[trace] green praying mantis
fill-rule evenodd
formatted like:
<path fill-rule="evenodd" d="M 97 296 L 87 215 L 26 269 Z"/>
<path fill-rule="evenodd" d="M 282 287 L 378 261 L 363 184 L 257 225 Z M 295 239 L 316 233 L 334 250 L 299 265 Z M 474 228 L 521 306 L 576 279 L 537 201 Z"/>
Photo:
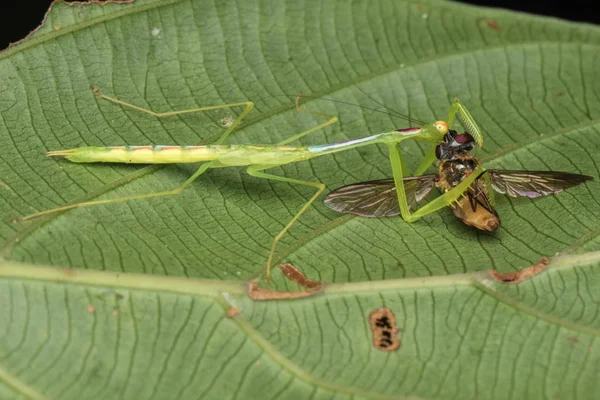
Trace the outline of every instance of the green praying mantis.
<path fill-rule="evenodd" d="M 277 243 L 307 209 L 323 192 L 326 186 L 322 183 L 289 178 L 266 173 L 267 169 L 374 144 L 381 143 L 387 146 L 395 183 L 402 183 L 407 170 L 397 146 L 402 140 L 413 139 L 430 143 L 431 147 L 416 170 L 414 175 L 420 175 L 436 160 L 435 149 L 441 143 L 456 119 L 469 131 L 478 147 L 482 146 L 482 134 L 474 119 L 463 104 L 457 98 L 451 103 L 446 119 L 411 128 L 388 131 L 342 142 L 308 146 L 289 146 L 290 143 L 337 122 L 338 118 L 332 115 L 300 108 L 298 96 L 296 100 L 296 110 L 328 118 L 325 122 L 273 145 L 223 145 L 225 141 L 252 109 L 255 103 L 248 101 L 165 112 L 156 112 L 103 94 L 98 88 L 92 87 L 92 91 L 101 99 L 160 118 L 232 107 L 245 107 L 242 111 L 219 138 L 212 145 L 194 146 L 154 145 L 138 146 L 86 147 L 46 152 L 46 156 L 63 157 L 74 163 L 96 163 L 100 162 L 145 164 L 202 163 L 194 174 L 184 182 L 172 190 L 117 198 L 81 202 L 38 212 L 13 220 L 15 222 L 25 221 L 48 214 L 60 212 L 79 207 L 114 203 L 123 201 L 152 198 L 179 194 L 209 169 L 239 166 L 245 167 L 248 174 L 255 177 L 296 184 L 315 188 L 316 192 L 274 238 L 267 258 L 265 280 L 269 282 Z M 466 178 L 455 187 L 414 211 L 410 211 L 403 183 L 396 185 L 397 199 L 402 218 L 409 223 L 454 203 L 485 169 L 480 169 Z"/>

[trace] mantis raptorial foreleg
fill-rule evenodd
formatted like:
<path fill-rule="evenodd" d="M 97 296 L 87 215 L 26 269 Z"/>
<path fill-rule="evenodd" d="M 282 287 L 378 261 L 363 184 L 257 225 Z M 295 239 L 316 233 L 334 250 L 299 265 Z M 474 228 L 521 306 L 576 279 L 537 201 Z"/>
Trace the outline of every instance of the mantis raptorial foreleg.
<path fill-rule="evenodd" d="M 395 145 L 388 145 L 393 174 L 396 188 L 399 206 L 402 218 L 408 222 L 413 222 L 428 214 L 432 213 L 451 204 L 463 195 L 470 185 L 484 173 L 485 169 L 481 168 L 477 169 L 462 181 L 457 186 L 446 192 L 412 213 L 410 212 L 403 182 L 400 154 Z"/>
<path fill-rule="evenodd" d="M 459 99 L 455 98 L 453 101 L 449 110 L 447 120 L 448 126 L 453 126 L 453 121 L 455 116 L 458 117 L 459 121 L 475 140 L 478 147 L 481 148 L 483 143 L 483 136 L 481 130 L 470 113 L 467 109 L 462 103 Z"/>
<path fill-rule="evenodd" d="M 423 174 L 430 166 L 436 162 L 437 162 L 436 153 L 436 145 L 434 144 L 435 145 L 431 145 L 429 149 L 426 153 L 423 159 L 413 174 L 413 176 L 418 176 Z"/>
<path fill-rule="evenodd" d="M 462 196 L 468 189 L 471 184 L 486 171 L 484 168 L 479 168 L 474 171 L 458 185 L 447 192 L 444 193 L 414 212 L 405 219 L 408 222 L 413 222 L 428 214 L 432 213 L 452 204 Z"/>
<path fill-rule="evenodd" d="M 464 105 L 458 99 L 454 99 L 449 110 L 446 122 L 451 128 L 454 118 L 457 117 L 465 129 L 470 132 L 478 147 L 482 147 L 482 134 L 480 129 L 471 115 Z M 436 151 L 437 143 L 435 143 L 430 146 L 422 160 L 412 175 L 417 176 L 421 175 L 432 165 L 437 162 Z M 402 172 L 404 176 L 408 175 L 408 171 L 405 165 L 403 158 L 400 158 L 402 168 Z"/>
<path fill-rule="evenodd" d="M 255 177 L 302 185 L 317 188 L 317 191 L 303 206 L 280 232 L 274 239 L 270 251 L 267 262 L 267 268 L 265 278 L 268 284 L 270 280 L 270 271 L 276 246 L 278 242 L 298 219 L 308 208 L 323 192 L 325 188 L 324 184 L 316 182 L 304 181 L 265 173 L 261 170 L 274 167 L 273 165 L 255 165 L 247 168 L 248 174 Z"/>
<path fill-rule="evenodd" d="M 412 214 L 409 209 L 403 184 L 403 178 L 407 173 L 407 169 L 399 151 L 395 145 L 388 144 L 392 166 L 401 213 L 404 220 L 411 222 L 427 214 L 438 210 L 450 204 L 458 198 L 467 188 L 472 183 L 475 178 L 467 178 L 464 182 L 469 182 L 469 185 L 459 185 L 421 208 Z M 480 129 L 471 115 L 464 105 L 458 99 L 454 99 L 449 110 L 446 121 L 448 126 L 452 126 L 454 118 L 457 117 L 463 126 L 471 135 L 480 148 L 482 145 L 482 134 Z M 425 156 L 415 171 L 413 175 L 416 176 L 422 175 L 429 167 L 437 161 L 436 152 L 436 144 L 432 144 L 426 153 Z M 484 179 L 489 183 L 489 178 L 486 173 Z M 461 190 L 457 190 L 458 187 L 464 188 Z"/>

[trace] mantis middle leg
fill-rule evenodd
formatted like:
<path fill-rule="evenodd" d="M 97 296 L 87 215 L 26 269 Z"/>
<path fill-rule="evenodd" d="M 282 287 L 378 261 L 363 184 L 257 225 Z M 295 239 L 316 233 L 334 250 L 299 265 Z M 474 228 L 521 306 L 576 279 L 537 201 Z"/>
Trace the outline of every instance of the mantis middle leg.
<path fill-rule="evenodd" d="M 94 94 L 101 98 L 124 107 L 129 108 L 152 115 L 159 118 L 192 113 L 214 110 L 224 108 L 228 108 L 240 106 L 245 106 L 245 108 L 242 112 L 219 138 L 213 144 L 222 144 L 245 117 L 251 110 L 254 106 L 254 103 L 250 101 L 211 106 L 207 106 L 189 109 L 164 112 L 158 112 L 135 105 L 103 94 L 99 88 L 92 86 L 91 87 Z"/>
<path fill-rule="evenodd" d="M 285 145 L 301 138 L 313 132 L 324 128 L 338 121 L 338 117 L 328 114 L 321 112 L 313 111 L 300 107 L 299 102 L 301 98 L 301 94 L 296 98 L 295 103 L 296 111 L 309 113 L 315 115 L 328 117 L 329 120 L 317 126 L 300 133 L 282 141 L 277 143 L 278 147 L 279 146 Z"/>

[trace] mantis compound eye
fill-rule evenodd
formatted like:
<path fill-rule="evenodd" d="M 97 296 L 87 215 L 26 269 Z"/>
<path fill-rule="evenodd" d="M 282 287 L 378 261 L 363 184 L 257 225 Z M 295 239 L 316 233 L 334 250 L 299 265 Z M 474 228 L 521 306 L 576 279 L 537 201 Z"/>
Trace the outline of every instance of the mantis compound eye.
<path fill-rule="evenodd" d="M 449 128 L 447 123 L 444 121 L 437 121 L 434 123 L 434 127 L 442 134 L 445 135 L 448 131 Z"/>
<path fill-rule="evenodd" d="M 458 134 L 454 136 L 454 139 L 457 143 L 462 144 L 470 143 L 474 142 L 474 138 L 469 134 L 465 132 L 466 133 L 460 134 Z"/>

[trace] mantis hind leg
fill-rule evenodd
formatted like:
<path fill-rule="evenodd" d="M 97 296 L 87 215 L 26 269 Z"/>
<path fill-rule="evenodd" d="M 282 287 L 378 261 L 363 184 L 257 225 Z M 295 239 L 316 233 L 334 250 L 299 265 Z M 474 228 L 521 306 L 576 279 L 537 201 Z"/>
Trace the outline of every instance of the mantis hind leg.
<path fill-rule="evenodd" d="M 217 162 L 208 162 L 201 165 L 197 171 L 181 185 L 172 190 L 160 192 L 130 196 L 116 198 L 81 202 L 70 204 L 52 209 L 34 213 L 24 217 L 13 219 L 13 223 L 25 221 L 45 215 L 61 212 L 75 208 L 114 203 L 131 200 L 135 200 L 174 195 L 181 193 L 184 189 L 210 168 L 215 168 L 221 165 Z"/>
<path fill-rule="evenodd" d="M 276 247 L 278 242 L 283 236 L 316 199 L 322 194 L 325 189 L 325 185 L 321 183 L 315 182 L 305 181 L 283 177 L 262 172 L 265 169 L 275 167 L 272 165 L 256 165 L 248 167 L 247 170 L 248 174 L 255 177 L 302 185 L 317 188 L 317 192 L 308 200 L 298 212 L 279 233 L 274 239 L 270 251 L 267 261 L 265 278 L 268 284 L 270 280 L 271 272 L 271 268 Z"/>

